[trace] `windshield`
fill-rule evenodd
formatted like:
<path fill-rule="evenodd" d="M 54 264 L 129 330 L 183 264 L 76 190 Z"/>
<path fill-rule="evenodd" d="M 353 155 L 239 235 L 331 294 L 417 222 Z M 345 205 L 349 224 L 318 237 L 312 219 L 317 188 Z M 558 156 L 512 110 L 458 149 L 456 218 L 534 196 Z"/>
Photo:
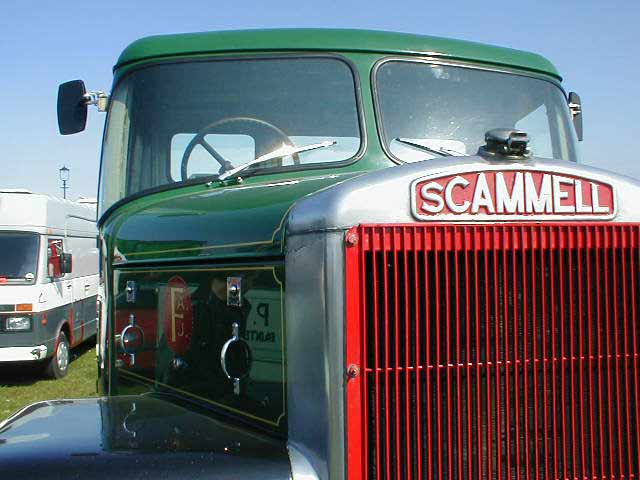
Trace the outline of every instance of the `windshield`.
<path fill-rule="evenodd" d="M 5 283 L 6 281 L 17 280 L 30 283 L 34 282 L 37 271 L 37 263 L 39 244 L 39 238 L 37 234 L 33 233 L 0 232 L 0 279 L 5 279 L 1 284 Z"/>
<path fill-rule="evenodd" d="M 314 57 L 283 58 L 199 61 L 159 64 L 134 71 L 119 82 L 113 91 L 103 149 L 100 191 L 100 214 L 118 200 L 154 187 L 221 174 L 285 146 L 295 147 L 290 155 L 253 164 L 242 171 L 243 175 L 286 169 L 301 169 L 328 163 L 346 162 L 360 150 L 360 129 L 354 76 L 348 64 L 336 58 Z M 322 143 L 322 148 L 305 149 L 300 148 Z"/>
<path fill-rule="evenodd" d="M 484 143 L 485 132 L 495 128 L 513 128 L 524 130 L 529 136 L 532 156 L 576 161 L 575 137 L 566 100 L 561 89 L 550 81 L 522 75 L 457 66 L 435 64 L 423 62 L 394 60 L 383 63 L 376 71 L 375 80 L 379 113 L 386 149 L 394 157 L 406 163 L 439 157 L 444 154 L 461 155 L 474 155 Z"/>

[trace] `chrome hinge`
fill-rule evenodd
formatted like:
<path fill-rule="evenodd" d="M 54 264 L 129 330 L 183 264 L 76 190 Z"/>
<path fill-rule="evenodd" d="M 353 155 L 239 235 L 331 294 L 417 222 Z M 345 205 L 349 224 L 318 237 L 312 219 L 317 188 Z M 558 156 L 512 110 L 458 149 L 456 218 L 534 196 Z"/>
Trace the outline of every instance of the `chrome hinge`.
<path fill-rule="evenodd" d="M 137 294 L 137 289 L 136 282 L 131 280 L 130 280 L 126 282 L 126 301 L 129 303 L 135 303 Z"/>
<path fill-rule="evenodd" d="M 227 306 L 241 306 L 242 298 L 242 277 L 227 277 Z"/>

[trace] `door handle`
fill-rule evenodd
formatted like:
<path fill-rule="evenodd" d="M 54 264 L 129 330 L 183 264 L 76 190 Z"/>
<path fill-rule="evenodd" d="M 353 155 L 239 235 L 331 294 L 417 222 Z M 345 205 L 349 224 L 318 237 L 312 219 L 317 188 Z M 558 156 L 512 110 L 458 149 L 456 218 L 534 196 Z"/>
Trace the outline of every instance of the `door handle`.
<path fill-rule="evenodd" d="M 67 284 L 66 288 L 69 289 L 73 288 L 72 287 L 72 284 Z"/>

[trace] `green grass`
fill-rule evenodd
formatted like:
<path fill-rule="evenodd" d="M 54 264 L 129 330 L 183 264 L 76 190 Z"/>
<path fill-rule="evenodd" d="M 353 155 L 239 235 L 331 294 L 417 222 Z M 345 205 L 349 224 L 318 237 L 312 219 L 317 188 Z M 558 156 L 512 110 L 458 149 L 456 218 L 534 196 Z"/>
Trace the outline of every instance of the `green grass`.
<path fill-rule="evenodd" d="M 0 372 L 0 422 L 26 405 L 39 401 L 52 399 L 93 397 L 97 395 L 96 390 L 97 373 L 95 343 L 91 341 L 71 351 L 72 359 L 67 376 L 59 380 L 49 380 L 44 378 L 42 370 L 30 366 L 10 368 L 2 365 Z"/>

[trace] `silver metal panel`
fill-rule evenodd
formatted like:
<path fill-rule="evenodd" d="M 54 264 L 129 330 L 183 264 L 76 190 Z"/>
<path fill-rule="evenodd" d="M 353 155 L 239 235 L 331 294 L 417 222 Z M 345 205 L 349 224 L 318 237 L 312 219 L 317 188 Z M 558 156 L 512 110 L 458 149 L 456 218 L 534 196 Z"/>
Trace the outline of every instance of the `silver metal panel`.
<path fill-rule="evenodd" d="M 381 170 L 344 182 L 301 200 L 290 213 L 287 229 L 288 235 L 331 230 L 342 230 L 363 222 L 372 223 L 411 223 L 417 221 L 411 212 L 411 185 L 414 180 L 430 176 L 437 176 L 484 170 L 524 170 L 541 171 L 589 177 L 613 185 L 617 201 L 615 218 L 610 221 L 621 222 L 640 221 L 640 183 L 632 178 L 614 174 L 601 169 L 559 160 L 546 160 L 535 158 L 520 162 L 491 161 L 479 156 L 466 157 L 450 157 L 402 165 Z M 460 217 L 461 221 L 473 220 L 468 217 Z M 579 222 L 582 218 L 570 218 Z"/>
<path fill-rule="evenodd" d="M 286 258 L 286 285 L 288 285 L 285 302 L 287 325 L 287 387 L 289 434 L 289 448 L 296 450 L 296 457 L 290 459 L 298 464 L 304 460 L 320 479 L 344 479 L 344 376 L 343 372 L 344 356 L 344 274 L 341 232 L 327 234 L 312 234 L 294 237 L 287 243 Z M 294 479 L 306 477 L 301 472 L 298 476 L 295 465 L 292 470 Z"/>
<path fill-rule="evenodd" d="M 288 448 L 292 477 L 293 480 L 319 480 L 319 476 L 307 459 L 294 445 L 289 444 Z"/>
<path fill-rule="evenodd" d="M 475 156 L 471 157 L 451 157 L 398 166 L 366 174 L 343 182 L 300 200 L 291 211 L 287 224 L 286 263 L 286 295 L 285 304 L 287 323 L 287 385 L 290 458 L 294 480 L 312 478 L 337 480 L 346 478 L 344 406 L 345 389 L 344 354 L 345 297 L 344 272 L 344 234 L 347 229 L 360 223 L 418 223 L 411 210 L 411 184 L 419 178 L 485 170 L 533 170 L 588 177 L 613 185 L 616 198 L 616 213 L 612 221 L 621 222 L 640 221 L 640 183 L 631 178 L 613 174 L 603 170 L 564 161 L 533 159 L 520 162 L 498 162 Z"/>

